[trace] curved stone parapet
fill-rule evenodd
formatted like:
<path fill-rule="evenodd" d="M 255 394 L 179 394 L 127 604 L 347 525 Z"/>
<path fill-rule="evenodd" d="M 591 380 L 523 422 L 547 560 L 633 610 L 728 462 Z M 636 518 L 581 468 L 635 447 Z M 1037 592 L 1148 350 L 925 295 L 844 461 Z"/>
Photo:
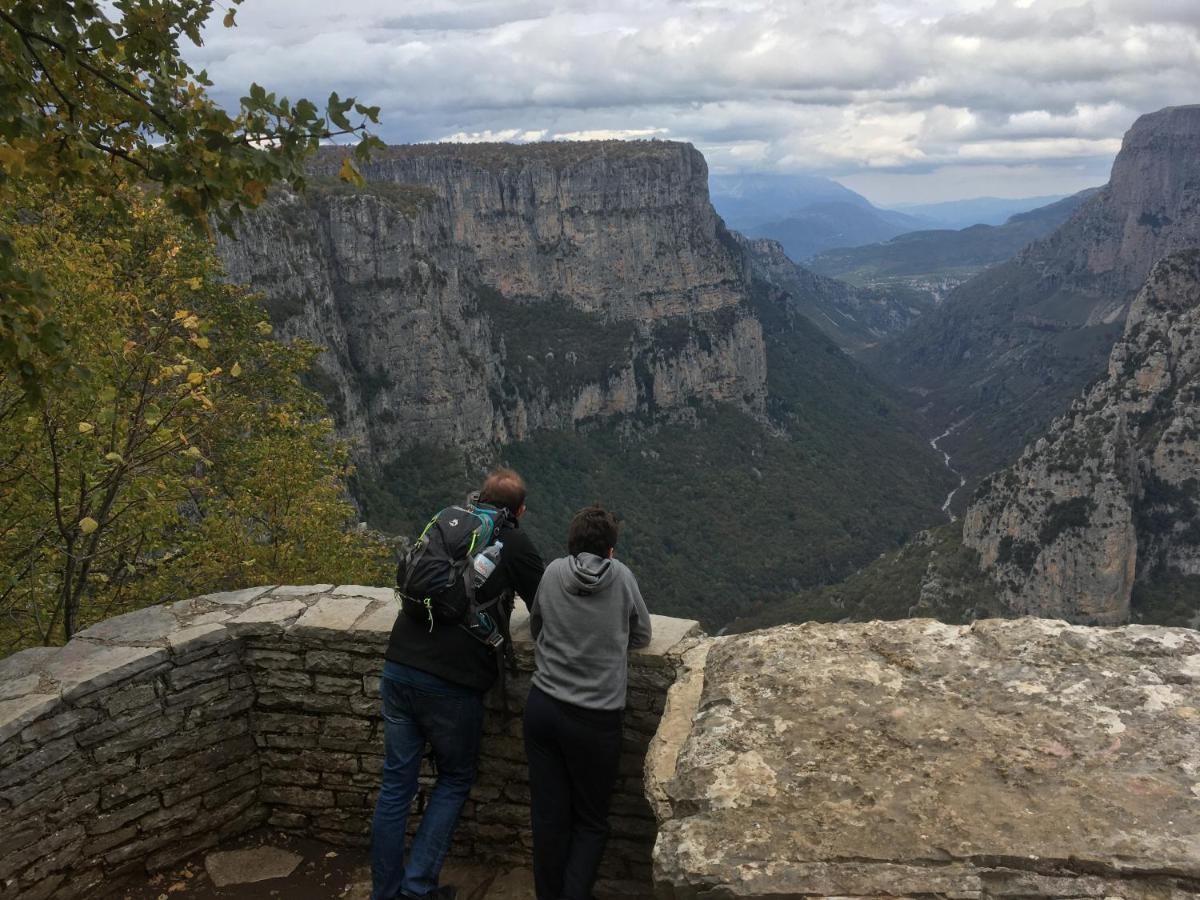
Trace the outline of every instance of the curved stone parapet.
<path fill-rule="evenodd" d="M 344 846 L 365 844 L 382 761 L 377 689 L 383 650 L 398 609 L 391 589 L 355 586 L 262 586 L 148 608 L 98 623 L 61 648 L 34 648 L 0 660 L 0 897 L 33 900 L 101 895 L 131 876 L 160 869 L 265 822 Z M 698 630 L 695 622 L 655 617 L 655 643 L 632 657 L 622 782 L 614 801 L 614 836 L 604 871 L 611 888 L 647 894 L 656 821 L 642 792 L 641 765 L 679 661 Z M 519 718 L 533 665 L 524 610 L 512 618 L 519 672 L 509 678 L 506 709 L 490 696 L 480 777 L 460 824 L 456 852 L 517 863 L 529 860 L 528 789 Z"/>
<path fill-rule="evenodd" d="M 707 641 L 686 656 L 646 766 L 647 790 L 661 819 L 655 854 L 655 880 L 660 900 L 827 897 L 1193 898 L 1200 894 L 1200 631 L 1158 627 L 1088 628 L 1039 618 L 951 626 L 930 620 L 791 626 Z"/>

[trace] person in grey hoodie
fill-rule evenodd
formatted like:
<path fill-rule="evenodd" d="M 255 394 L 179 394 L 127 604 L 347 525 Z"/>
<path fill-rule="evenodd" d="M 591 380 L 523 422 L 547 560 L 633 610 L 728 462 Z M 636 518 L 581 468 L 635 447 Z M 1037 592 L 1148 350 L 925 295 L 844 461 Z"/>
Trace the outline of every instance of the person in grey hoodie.
<path fill-rule="evenodd" d="M 569 526 L 568 554 L 547 566 L 529 614 L 537 664 L 524 714 L 524 736 L 529 768 L 535 887 L 538 900 L 589 900 L 608 834 L 608 808 L 618 772 L 627 681 L 628 650 L 647 646 L 652 638 L 650 617 L 633 573 L 613 556 L 619 528 L 613 515 L 599 506 L 578 511 Z"/>

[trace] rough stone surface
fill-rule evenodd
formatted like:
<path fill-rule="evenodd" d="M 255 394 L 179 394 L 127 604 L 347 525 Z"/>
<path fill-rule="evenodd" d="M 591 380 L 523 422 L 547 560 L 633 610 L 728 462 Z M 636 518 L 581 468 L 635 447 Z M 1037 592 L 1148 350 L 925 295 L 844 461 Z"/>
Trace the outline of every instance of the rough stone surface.
<path fill-rule="evenodd" d="M 792 626 L 711 641 L 694 726 L 677 748 L 677 766 L 649 770 L 651 794 L 663 797 L 654 866 L 660 897 L 940 896 L 949 897 L 1194 896 L 1200 888 L 1200 636 L 1191 630 L 1131 626 L 1115 629 L 1086 628 L 1049 620 L 1019 619 L 951 626 L 928 620 L 857 624 Z M 687 707 L 696 688 L 685 676 L 669 700 Z"/>
<path fill-rule="evenodd" d="M 260 882 L 289 876 L 303 860 L 298 854 L 275 847 L 264 846 L 242 850 L 212 852 L 205 857 L 205 869 L 216 888 Z"/>

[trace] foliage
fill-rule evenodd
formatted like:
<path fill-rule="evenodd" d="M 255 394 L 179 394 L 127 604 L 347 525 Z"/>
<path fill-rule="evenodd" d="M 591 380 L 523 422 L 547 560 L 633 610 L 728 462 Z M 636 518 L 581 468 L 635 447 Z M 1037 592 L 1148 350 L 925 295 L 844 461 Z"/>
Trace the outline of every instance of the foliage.
<path fill-rule="evenodd" d="M 997 614 L 999 606 L 994 588 L 980 571 L 978 553 L 963 545 L 959 526 L 947 524 L 924 533 L 898 550 L 883 555 L 869 565 L 840 583 L 814 588 L 761 605 L 733 623 L 731 630 L 739 632 L 792 622 L 815 621 L 821 622 L 887 620 L 926 615 L 954 624 Z M 936 590 L 922 592 L 925 584 L 936 585 Z"/>
<path fill-rule="evenodd" d="M 1131 615 L 1133 620 L 1138 623 L 1200 628 L 1200 575 L 1186 575 L 1173 570 L 1136 583 L 1133 589 L 1131 600 Z"/>
<path fill-rule="evenodd" d="M 0 6 L 0 206 L 10 206 L 22 186 L 39 186 L 55 191 L 78 185 L 109 193 L 129 179 L 158 186 L 167 205 L 206 230 L 211 216 L 225 232 L 248 209 L 261 204 L 271 183 L 281 180 L 301 189 L 304 183 L 303 159 L 325 138 L 358 133 L 363 138 L 355 151 L 361 155 L 383 144 L 366 132 L 366 122 L 377 122 L 378 110 L 332 94 L 322 114 L 310 100 L 288 101 L 252 83 L 233 116 L 216 106 L 205 91 L 212 85 L 204 71 L 194 72 L 180 55 L 183 41 L 200 45 L 202 29 L 213 11 L 214 0 L 116 0 L 111 5 L 85 0 L 58 0 L 52 3 L 12 0 Z M 0 371 L 17 377 L 34 398 L 47 374 L 60 374 L 69 366 L 61 311 L 53 306 L 44 271 L 21 264 L 8 232 L 0 232 Z M 341 172 L 346 179 L 361 180 L 349 157 Z M 238 0 L 232 0 L 223 24 L 233 28 Z M 362 121 L 350 122 L 351 110 Z"/>
<path fill-rule="evenodd" d="M 1043 548 L 1049 546 L 1064 532 L 1070 529 L 1084 528 L 1088 526 L 1091 516 L 1095 509 L 1095 501 L 1090 497 L 1082 496 L 1063 501 L 1056 502 L 1048 507 L 1038 533 L 1038 543 Z"/>
<path fill-rule="evenodd" d="M 373 488 L 365 507 L 372 524 L 396 523 L 412 531 L 440 506 L 459 499 L 480 481 L 490 464 L 512 464 L 529 481 L 529 513 L 522 522 L 548 559 L 565 553 L 567 523 L 578 508 L 597 501 L 616 511 L 623 525 L 617 555 L 633 568 L 653 612 L 699 618 L 715 630 L 759 601 L 842 577 L 939 517 L 937 493 L 913 459 L 898 453 L 895 443 L 849 445 L 815 430 L 796 438 L 782 435 L 731 407 L 699 407 L 697 424 L 652 424 L 644 420 L 606 421 L 577 432 L 542 432 L 480 460 L 426 446 L 403 456 L 381 477 L 362 479 Z"/>
<path fill-rule="evenodd" d="M 373 581 L 385 576 L 382 547 L 367 534 L 345 531 L 354 511 L 344 498 L 345 452 L 331 442 L 332 427 L 317 398 L 299 382 L 317 348 L 276 342 L 258 304 L 241 289 L 224 282 L 210 245 L 157 202 L 127 188 L 111 202 L 83 190 L 61 198 L 36 192 L 2 217 L 20 261 L 45 273 L 45 286 L 72 350 L 73 369 L 45 387 L 32 409 L 16 377 L 0 376 L 0 637 L 8 645 L 66 638 L 90 621 L 130 608 L 213 590 L 273 581 Z"/>

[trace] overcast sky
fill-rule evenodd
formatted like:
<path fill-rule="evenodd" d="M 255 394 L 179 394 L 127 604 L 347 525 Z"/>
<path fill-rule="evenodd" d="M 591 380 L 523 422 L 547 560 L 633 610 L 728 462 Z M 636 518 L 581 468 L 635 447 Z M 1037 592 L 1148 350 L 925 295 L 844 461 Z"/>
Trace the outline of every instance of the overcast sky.
<path fill-rule="evenodd" d="M 332 89 L 383 107 L 382 136 L 389 141 L 658 136 L 695 142 L 715 172 L 788 171 L 830 175 L 881 204 L 942 200 L 982 195 L 1021 196 L 1066 193 L 1104 182 L 1123 133 L 1138 115 L 1170 105 L 1200 102 L 1200 0 L 586 0 L 245 0 L 235 29 L 209 28 L 206 45 L 188 56 L 209 71 L 223 102 L 235 101 L 252 80 L 291 97 L 325 98 Z"/>

